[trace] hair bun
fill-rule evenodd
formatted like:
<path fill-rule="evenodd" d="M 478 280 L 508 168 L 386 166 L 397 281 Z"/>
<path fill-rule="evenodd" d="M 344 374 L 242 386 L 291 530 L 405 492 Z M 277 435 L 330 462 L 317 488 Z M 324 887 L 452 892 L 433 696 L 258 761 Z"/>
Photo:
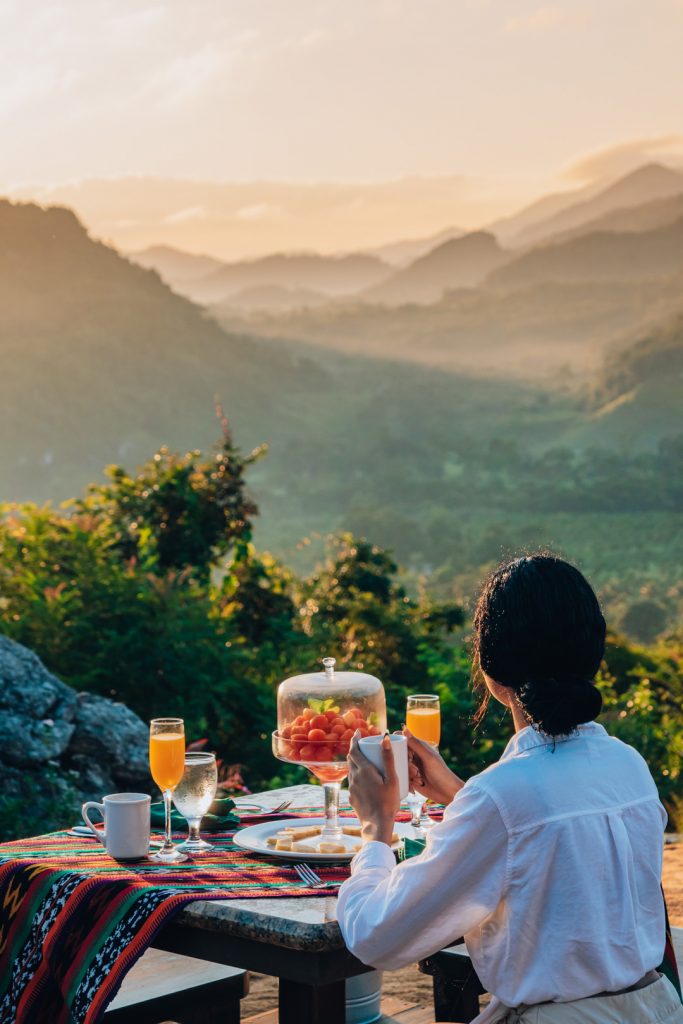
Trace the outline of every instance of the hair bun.
<path fill-rule="evenodd" d="M 579 725 L 594 720 L 599 714 L 602 707 L 602 697 L 598 689 L 591 680 L 577 677 L 530 679 L 517 689 L 520 702 L 525 712 L 541 730 L 551 736 L 568 735 Z"/>

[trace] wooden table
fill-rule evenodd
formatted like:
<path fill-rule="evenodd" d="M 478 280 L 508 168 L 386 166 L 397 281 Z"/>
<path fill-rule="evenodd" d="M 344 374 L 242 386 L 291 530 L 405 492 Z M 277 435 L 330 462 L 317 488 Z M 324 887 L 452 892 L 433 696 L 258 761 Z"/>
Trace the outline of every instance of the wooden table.
<path fill-rule="evenodd" d="M 346 950 L 336 918 L 336 895 L 316 897 L 293 897 L 242 899 L 226 901 L 196 901 L 185 909 L 157 935 L 153 943 L 156 948 L 276 976 L 279 980 L 279 1024 L 345 1024 L 345 979 L 371 970 Z M 305 785 L 253 795 L 255 802 L 274 807 L 286 797 L 293 797 L 292 810 L 302 806 L 322 805 L 322 788 Z"/>

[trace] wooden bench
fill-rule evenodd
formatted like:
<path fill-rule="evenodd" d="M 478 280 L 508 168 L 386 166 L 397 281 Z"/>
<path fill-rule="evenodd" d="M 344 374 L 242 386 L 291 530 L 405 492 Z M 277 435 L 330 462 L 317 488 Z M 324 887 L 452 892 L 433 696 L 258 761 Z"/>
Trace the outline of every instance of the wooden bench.
<path fill-rule="evenodd" d="M 440 951 L 419 963 L 419 969 L 424 973 L 433 976 L 435 1020 L 439 1022 L 447 1021 L 456 1024 L 468 1024 L 479 1014 L 479 996 L 485 992 L 470 960 L 463 942 Z M 683 967 L 683 928 L 675 927 L 671 930 L 679 968 Z"/>
<path fill-rule="evenodd" d="M 106 1011 L 103 1019 L 106 1024 L 158 1024 L 169 1021 L 179 1024 L 240 1024 L 240 1001 L 248 991 L 248 973 L 243 970 L 155 949 L 148 949 L 127 975 L 117 995 Z"/>

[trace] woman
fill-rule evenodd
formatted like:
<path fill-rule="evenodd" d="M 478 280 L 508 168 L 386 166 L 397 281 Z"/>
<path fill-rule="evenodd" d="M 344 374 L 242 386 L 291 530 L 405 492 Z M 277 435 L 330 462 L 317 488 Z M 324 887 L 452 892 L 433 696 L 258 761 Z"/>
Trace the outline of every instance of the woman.
<path fill-rule="evenodd" d="M 355 738 L 350 753 L 349 798 L 360 819 L 365 842 L 339 895 L 338 918 L 346 944 L 364 963 L 394 970 L 433 953 L 462 935 L 482 984 L 495 998 L 477 1021 L 572 1022 L 683 1022 L 683 1009 L 673 986 L 655 970 L 664 956 L 665 918 L 660 883 L 666 815 L 645 762 L 633 748 L 613 738 L 596 722 L 602 699 L 593 682 L 604 652 L 605 623 L 593 590 L 576 568 L 551 555 L 534 555 L 501 566 L 485 584 L 474 617 L 475 661 L 490 695 L 510 710 L 515 732 L 499 761 L 465 783 L 449 770 L 436 751 L 408 734 L 413 784 L 422 794 L 447 805 L 442 822 L 429 831 L 425 853 L 397 866 L 389 844 L 400 796 L 389 743 L 385 741 L 384 777 L 364 758 Z"/>

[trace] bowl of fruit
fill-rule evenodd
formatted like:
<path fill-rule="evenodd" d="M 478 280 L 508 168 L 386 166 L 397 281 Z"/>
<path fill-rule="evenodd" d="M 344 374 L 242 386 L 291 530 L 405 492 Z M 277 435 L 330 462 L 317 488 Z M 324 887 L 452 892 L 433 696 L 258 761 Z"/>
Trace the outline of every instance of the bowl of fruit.
<path fill-rule="evenodd" d="M 386 706 L 383 686 L 379 679 L 366 673 L 335 670 L 335 658 L 324 658 L 324 672 L 294 676 L 281 683 L 278 690 L 278 727 L 272 738 L 274 756 L 283 761 L 304 766 L 322 782 L 325 790 L 325 813 L 327 821 L 324 831 L 325 837 L 336 838 L 342 834 L 338 820 L 339 784 L 348 774 L 347 756 L 353 735 L 358 730 L 362 736 L 383 734 L 386 729 Z"/>

